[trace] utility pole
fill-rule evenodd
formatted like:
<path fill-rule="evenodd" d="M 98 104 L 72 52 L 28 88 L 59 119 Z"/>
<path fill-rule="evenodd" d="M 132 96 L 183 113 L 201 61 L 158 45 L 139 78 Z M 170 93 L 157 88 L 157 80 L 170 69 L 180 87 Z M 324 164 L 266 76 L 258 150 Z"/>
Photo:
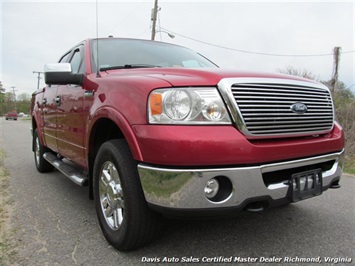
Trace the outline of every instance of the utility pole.
<path fill-rule="evenodd" d="M 43 72 L 35 71 L 33 71 L 33 73 L 37 73 L 38 75 L 37 80 L 38 78 L 37 86 L 37 90 L 39 90 L 40 79 L 41 79 L 40 75 L 44 73 Z"/>
<path fill-rule="evenodd" d="M 333 53 L 334 55 L 334 62 L 333 73 L 331 81 L 331 89 L 333 93 L 335 92 L 337 88 L 338 78 L 339 63 L 340 59 L 340 51 L 341 47 L 334 47 Z"/>
<path fill-rule="evenodd" d="M 14 101 L 14 108 L 17 112 L 16 100 L 16 96 L 15 92 L 18 91 L 14 89 L 17 87 L 13 86 L 11 87 L 12 89 Z"/>
<path fill-rule="evenodd" d="M 154 7 L 152 11 L 151 19 L 152 21 L 152 27 L 151 40 L 154 40 L 155 39 L 156 29 L 156 24 L 158 9 L 158 0 L 155 0 Z"/>

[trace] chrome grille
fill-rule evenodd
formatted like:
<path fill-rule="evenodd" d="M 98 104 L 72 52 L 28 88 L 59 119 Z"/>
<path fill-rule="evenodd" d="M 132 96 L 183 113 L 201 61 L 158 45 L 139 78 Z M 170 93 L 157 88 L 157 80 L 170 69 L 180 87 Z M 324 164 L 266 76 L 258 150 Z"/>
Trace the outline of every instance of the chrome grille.
<path fill-rule="evenodd" d="M 331 97 L 329 90 L 319 87 L 282 84 L 252 83 L 247 83 L 239 84 L 232 84 L 232 93 L 247 131 L 252 135 L 260 136 L 265 135 L 274 135 L 305 134 L 326 132 L 332 129 L 333 125 L 333 107 Z M 291 106 L 296 103 L 301 103 L 307 106 L 307 110 L 304 114 L 292 112 Z"/>

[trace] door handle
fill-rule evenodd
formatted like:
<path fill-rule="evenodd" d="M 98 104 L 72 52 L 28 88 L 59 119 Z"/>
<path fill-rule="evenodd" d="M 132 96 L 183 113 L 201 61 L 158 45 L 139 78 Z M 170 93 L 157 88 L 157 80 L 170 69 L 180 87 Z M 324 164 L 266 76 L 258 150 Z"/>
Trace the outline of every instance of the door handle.
<path fill-rule="evenodd" d="M 56 105 L 59 106 L 60 106 L 61 102 L 61 97 L 59 96 L 58 95 L 55 99 Z"/>

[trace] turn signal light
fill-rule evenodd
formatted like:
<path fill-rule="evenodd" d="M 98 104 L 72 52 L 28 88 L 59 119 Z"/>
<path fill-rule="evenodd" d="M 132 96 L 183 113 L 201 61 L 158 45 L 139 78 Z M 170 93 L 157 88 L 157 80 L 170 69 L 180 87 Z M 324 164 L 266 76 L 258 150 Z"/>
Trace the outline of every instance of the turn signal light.
<path fill-rule="evenodd" d="M 150 104 L 151 114 L 153 115 L 157 115 L 162 114 L 162 94 L 158 94 L 152 94 L 150 97 Z"/>

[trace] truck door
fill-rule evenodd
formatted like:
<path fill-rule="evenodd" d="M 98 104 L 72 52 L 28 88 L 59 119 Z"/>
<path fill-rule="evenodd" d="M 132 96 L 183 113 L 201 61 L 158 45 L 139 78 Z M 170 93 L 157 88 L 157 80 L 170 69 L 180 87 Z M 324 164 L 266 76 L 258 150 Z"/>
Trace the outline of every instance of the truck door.
<path fill-rule="evenodd" d="M 55 152 L 58 152 L 57 131 L 58 127 L 57 126 L 57 115 L 59 100 L 57 96 L 57 92 L 60 86 L 58 85 L 47 85 L 44 90 L 44 93 L 41 105 L 43 114 L 43 123 L 44 139 L 46 146 Z M 70 51 L 63 55 L 59 61 L 59 63 L 67 63 L 72 52 Z"/>
<path fill-rule="evenodd" d="M 58 86 L 57 95 L 59 102 L 57 106 L 57 138 L 59 153 L 63 156 L 80 165 L 85 166 L 86 161 L 84 156 L 85 152 L 84 148 L 85 120 L 86 115 L 83 109 L 84 95 L 85 92 L 80 85 L 67 84 Z M 85 73 L 85 66 L 83 58 L 83 46 L 81 45 L 74 49 L 70 57 L 69 61 L 72 67 L 72 73 Z"/>
<path fill-rule="evenodd" d="M 47 85 L 44 90 L 44 93 L 41 105 L 43 114 L 43 124 L 44 140 L 47 147 L 56 152 L 58 151 L 57 144 L 57 126 L 56 117 L 57 113 L 56 98 L 58 86 L 56 85 Z"/>

